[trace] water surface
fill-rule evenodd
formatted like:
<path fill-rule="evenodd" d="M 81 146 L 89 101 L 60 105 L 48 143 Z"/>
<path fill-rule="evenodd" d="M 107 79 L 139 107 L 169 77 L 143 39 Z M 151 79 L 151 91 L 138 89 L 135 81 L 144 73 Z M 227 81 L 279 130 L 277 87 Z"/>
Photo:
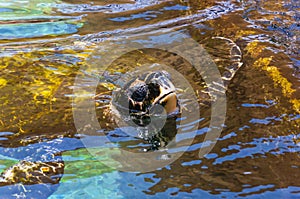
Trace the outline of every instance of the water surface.
<path fill-rule="evenodd" d="M 1 198 L 161 198 L 296 198 L 300 197 L 299 146 L 300 102 L 300 47 L 299 2 L 291 0 L 282 2 L 268 1 L 204 1 L 154 0 L 150 1 L 140 0 L 99 1 L 47 0 L 0 1 L 0 131 L 0 170 L 4 171 L 22 160 L 47 162 L 64 161 L 64 173 L 58 184 L 39 184 L 25 185 L 13 184 L 1 186 Z M 113 93 L 124 82 L 114 83 L 128 75 L 144 70 L 145 64 L 163 63 L 174 77 L 173 81 L 185 111 L 190 114 L 198 107 L 201 113 L 196 117 L 179 118 L 173 146 L 169 146 L 169 154 L 176 157 L 174 161 L 148 172 L 127 172 L 121 169 L 118 161 L 112 157 L 121 150 L 131 151 L 143 156 L 140 149 L 149 147 L 149 143 L 125 133 L 135 133 L 133 128 L 123 133 L 115 122 L 109 106 Z M 228 84 L 225 104 L 227 108 L 225 122 L 219 138 L 211 151 L 199 159 L 199 150 L 206 147 L 203 143 L 206 135 L 210 133 L 212 108 L 210 96 L 205 94 L 206 86 L 201 76 L 185 58 L 158 48 L 163 46 L 181 44 L 187 39 L 193 40 L 204 48 L 216 65 L 221 74 L 232 62 L 229 43 L 217 37 L 230 39 L 241 49 L 243 65 Z M 79 129 L 74 118 L 74 109 L 86 113 L 85 107 L 77 106 L 81 100 L 93 101 L 97 118 L 95 122 L 102 127 L 91 131 Z M 134 45 L 142 47 L 117 57 L 118 48 Z M 108 73 L 111 81 L 102 80 L 104 70 Z M 86 92 L 95 87 L 97 92 Z M 157 157 L 162 152 L 156 151 Z"/>

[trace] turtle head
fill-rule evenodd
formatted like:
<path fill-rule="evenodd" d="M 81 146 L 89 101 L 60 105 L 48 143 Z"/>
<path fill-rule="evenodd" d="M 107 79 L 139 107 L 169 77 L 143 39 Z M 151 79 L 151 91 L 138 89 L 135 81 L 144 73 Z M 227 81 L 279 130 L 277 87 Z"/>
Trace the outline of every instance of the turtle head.
<path fill-rule="evenodd" d="M 148 85 L 143 82 L 139 82 L 133 86 L 128 90 L 129 108 L 130 112 L 133 113 L 143 112 L 146 111 L 145 102 L 146 99 L 149 93 Z"/>
<path fill-rule="evenodd" d="M 130 89 L 131 90 L 130 95 L 130 97 L 133 101 L 140 102 L 144 101 L 147 96 L 148 92 L 148 87 L 145 83 L 141 83 L 137 85 Z"/>

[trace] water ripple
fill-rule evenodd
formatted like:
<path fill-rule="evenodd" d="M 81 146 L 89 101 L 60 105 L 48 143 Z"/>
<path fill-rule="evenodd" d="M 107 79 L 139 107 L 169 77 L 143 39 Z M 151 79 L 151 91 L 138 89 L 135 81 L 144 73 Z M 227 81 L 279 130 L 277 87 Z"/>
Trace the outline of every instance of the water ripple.
<path fill-rule="evenodd" d="M 252 142 L 245 143 L 241 143 L 238 145 L 231 145 L 226 148 L 221 149 L 223 152 L 234 151 L 238 150 L 238 152 L 217 158 L 215 160 L 213 164 L 222 164 L 223 162 L 230 161 L 247 157 L 251 157 L 253 158 L 257 155 L 260 157 L 265 157 L 265 155 L 269 154 L 280 155 L 286 153 L 296 153 L 300 152 L 300 148 L 297 146 L 293 140 L 295 139 L 295 135 L 286 135 L 288 136 L 268 137 L 263 138 L 265 137 L 255 139 L 254 138 Z"/>

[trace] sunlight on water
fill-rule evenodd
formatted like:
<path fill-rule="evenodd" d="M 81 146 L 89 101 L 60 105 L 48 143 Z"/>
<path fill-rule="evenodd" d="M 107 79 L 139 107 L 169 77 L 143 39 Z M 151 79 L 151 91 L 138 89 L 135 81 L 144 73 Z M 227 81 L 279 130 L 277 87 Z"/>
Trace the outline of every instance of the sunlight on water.
<path fill-rule="evenodd" d="M 125 198 L 300 198 L 299 154 L 300 150 L 300 64 L 299 53 L 300 45 L 299 2 L 294 0 L 281 2 L 253 1 L 227 1 L 135 0 L 102 1 L 74 0 L 0 0 L 0 194 L 0 198 Z M 112 102 L 129 82 L 134 82 L 138 75 L 162 69 L 168 71 L 180 104 L 181 114 L 165 123 L 156 136 L 156 129 L 134 125 L 130 117 L 123 117 Z M 222 121 L 224 106 L 226 111 L 225 121 L 219 127 L 215 121 Z M 200 63 L 202 71 L 198 71 L 191 63 Z M 161 117 L 151 117 L 150 122 L 163 121 Z M 221 133 L 214 141 L 213 133 L 221 129 Z M 208 81 L 218 75 L 222 81 Z M 142 139 L 142 133 L 155 136 Z M 203 157 L 199 157 L 200 150 L 207 151 Z M 212 73 L 214 66 L 220 74 Z M 119 103 L 119 108 L 127 109 Z"/>
<path fill-rule="evenodd" d="M 0 33 L 1 31 L 0 39 L 6 39 L 27 38 L 40 37 L 44 36 L 68 34 L 76 33 L 81 26 L 82 28 L 81 17 L 56 16 L 52 15 L 54 13 L 53 6 L 56 1 L 7 1 L 4 3 L 0 3 Z"/>

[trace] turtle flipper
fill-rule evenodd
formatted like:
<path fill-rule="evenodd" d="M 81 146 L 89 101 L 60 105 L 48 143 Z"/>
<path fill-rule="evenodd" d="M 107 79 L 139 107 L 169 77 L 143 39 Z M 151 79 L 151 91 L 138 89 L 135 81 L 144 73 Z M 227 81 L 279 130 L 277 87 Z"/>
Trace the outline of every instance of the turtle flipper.
<path fill-rule="evenodd" d="M 224 96 L 232 79 L 233 79 L 238 70 L 240 69 L 243 64 L 242 59 L 242 53 L 240 48 L 235 42 L 230 39 L 223 37 L 213 37 L 213 39 L 219 39 L 225 41 L 230 48 L 229 57 L 230 55 L 230 64 L 223 67 L 221 67 L 225 70 L 221 73 L 221 79 L 218 81 L 213 81 L 208 87 L 207 91 L 206 91 L 212 99 L 212 101 L 215 101 L 218 96 Z"/>
<path fill-rule="evenodd" d="M 232 62 L 231 65 L 225 66 L 225 70 L 221 75 L 221 77 L 224 83 L 224 86 L 227 88 L 231 80 L 232 80 L 236 73 L 240 68 L 243 65 L 242 60 L 242 53 L 239 46 L 234 42 L 230 39 L 223 37 L 213 37 L 216 39 L 220 39 L 226 41 L 230 46 L 231 47 L 230 52 L 230 58 Z"/>

